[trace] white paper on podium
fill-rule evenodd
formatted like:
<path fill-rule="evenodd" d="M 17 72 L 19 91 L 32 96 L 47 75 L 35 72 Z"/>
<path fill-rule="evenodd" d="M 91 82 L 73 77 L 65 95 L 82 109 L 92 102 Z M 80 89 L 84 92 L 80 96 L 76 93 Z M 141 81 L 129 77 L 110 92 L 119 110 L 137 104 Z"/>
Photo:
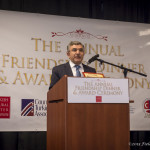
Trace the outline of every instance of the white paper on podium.
<path fill-rule="evenodd" d="M 68 77 L 68 103 L 129 103 L 128 84 L 128 79 L 119 79 L 101 78 L 82 78 L 72 77 Z"/>

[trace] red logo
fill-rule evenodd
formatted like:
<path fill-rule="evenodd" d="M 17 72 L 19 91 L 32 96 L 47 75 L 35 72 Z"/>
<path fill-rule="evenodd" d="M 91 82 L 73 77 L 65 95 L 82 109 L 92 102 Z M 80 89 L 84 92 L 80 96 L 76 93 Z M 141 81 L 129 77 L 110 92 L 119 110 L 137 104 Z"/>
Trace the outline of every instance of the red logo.
<path fill-rule="evenodd" d="M 0 97 L 0 118 L 10 118 L 10 97 Z"/>
<path fill-rule="evenodd" d="M 144 103 L 144 107 L 145 113 L 150 113 L 150 99 L 147 99 Z"/>
<path fill-rule="evenodd" d="M 96 102 L 102 102 L 102 96 L 96 96 Z"/>

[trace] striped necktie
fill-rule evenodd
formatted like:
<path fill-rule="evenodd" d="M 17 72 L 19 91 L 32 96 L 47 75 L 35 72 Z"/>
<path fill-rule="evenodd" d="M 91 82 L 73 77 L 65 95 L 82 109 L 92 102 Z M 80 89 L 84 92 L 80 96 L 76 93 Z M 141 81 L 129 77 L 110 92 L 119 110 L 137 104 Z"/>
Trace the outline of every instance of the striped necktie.
<path fill-rule="evenodd" d="M 81 74 L 79 70 L 81 67 L 82 66 L 76 65 L 75 64 L 76 71 L 76 75 L 77 77 L 81 77 Z"/>

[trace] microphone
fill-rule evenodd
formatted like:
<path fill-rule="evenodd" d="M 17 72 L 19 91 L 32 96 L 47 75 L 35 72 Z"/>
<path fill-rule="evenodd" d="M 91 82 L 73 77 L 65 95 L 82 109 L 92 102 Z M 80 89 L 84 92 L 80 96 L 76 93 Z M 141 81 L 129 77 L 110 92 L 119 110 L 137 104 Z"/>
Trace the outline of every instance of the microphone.
<path fill-rule="evenodd" d="M 99 57 L 99 54 L 98 54 L 94 56 L 88 60 L 87 64 L 89 64 L 98 59 L 96 58 Z"/>

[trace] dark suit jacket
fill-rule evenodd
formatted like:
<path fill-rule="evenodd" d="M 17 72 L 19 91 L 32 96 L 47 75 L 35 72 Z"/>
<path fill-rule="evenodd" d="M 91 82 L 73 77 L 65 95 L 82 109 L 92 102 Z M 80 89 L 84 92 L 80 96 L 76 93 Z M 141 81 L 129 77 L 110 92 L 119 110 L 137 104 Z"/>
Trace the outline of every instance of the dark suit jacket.
<path fill-rule="evenodd" d="M 71 68 L 69 64 L 69 62 L 68 62 L 64 64 L 62 64 L 53 68 L 52 71 L 51 81 L 49 89 L 57 82 L 61 79 L 64 75 L 73 76 L 73 74 Z M 96 73 L 96 70 L 93 68 L 83 64 L 84 72 L 91 72 Z"/>

